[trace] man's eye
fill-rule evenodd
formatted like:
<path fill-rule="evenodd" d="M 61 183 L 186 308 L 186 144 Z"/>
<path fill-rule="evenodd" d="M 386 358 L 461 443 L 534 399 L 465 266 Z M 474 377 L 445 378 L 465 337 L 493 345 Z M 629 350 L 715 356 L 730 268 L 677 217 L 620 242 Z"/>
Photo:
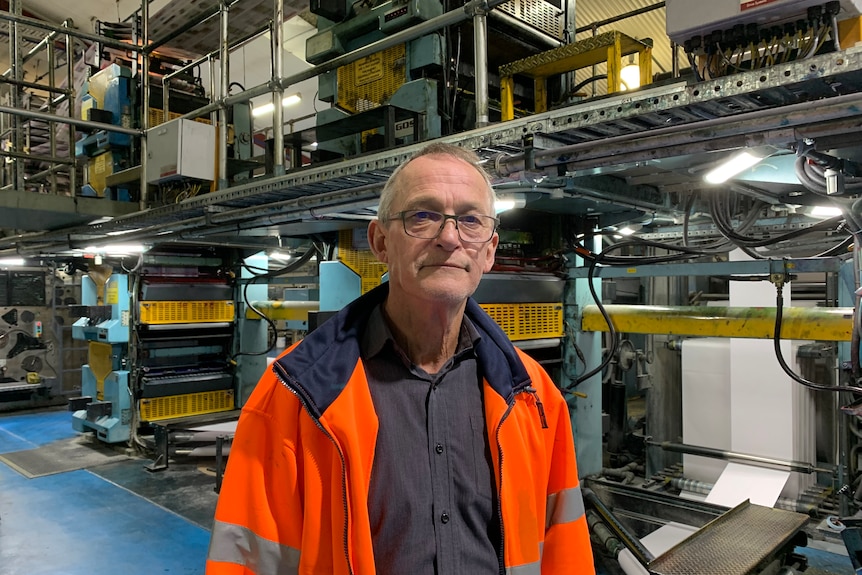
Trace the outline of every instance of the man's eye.
<path fill-rule="evenodd" d="M 470 226 L 477 226 L 481 224 L 481 221 L 479 217 L 471 215 L 466 215 L 458 217 L 459 224 Z"/>
<path fill-rule="evenodd" d="M 417 211 L 413 216 L 414 221 L 418 223 L 422 223 L 435 222 L 439 221 L 440 217 L 438 213 L 426 211 Z"/>

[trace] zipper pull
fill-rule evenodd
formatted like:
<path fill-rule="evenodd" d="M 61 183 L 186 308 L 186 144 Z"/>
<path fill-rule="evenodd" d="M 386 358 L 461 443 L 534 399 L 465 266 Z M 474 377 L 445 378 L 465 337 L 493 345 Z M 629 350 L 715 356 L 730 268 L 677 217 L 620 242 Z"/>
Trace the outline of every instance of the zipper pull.
<path fill-rule="evenodd" d="M 548 426 L 543 405 L 541 401 L 535 388 L 527 386 L 529 387 L 524 388 L 524 391 L 530 394 L 534 398 L 539 415 L 542 425 L 542 429 L 547 429 Z"/>

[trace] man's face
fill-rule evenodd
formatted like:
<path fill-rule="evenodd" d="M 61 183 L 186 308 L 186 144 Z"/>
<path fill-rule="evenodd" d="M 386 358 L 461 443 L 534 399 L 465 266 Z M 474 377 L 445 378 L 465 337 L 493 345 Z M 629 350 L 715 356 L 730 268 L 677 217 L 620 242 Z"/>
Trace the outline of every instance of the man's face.
<path fill-rule="evenodd" d="M 387 223 L 372 222 L 368 231 L 371 247 L 378 259 L 388 265 L 389 271 L 390 294 L 415 299 L 457 304 L 462 302 L 475 291 L 483 274 L 491 269 L 498 240 L 496 232 L 489 241 L 482 243 L 465 242 L 460 239 L 454 220 L 446 220 L 442 231 L 435 239 L 420 239 L 407 234 L 400 218 L 394 215 L 406 210 L 427 210 L 445 214 L 494 216 L 494 211 L 487 185 L 481 175 L 466 162 L 446 155 L 429 155 L 416 158 L 402 170 L 390 214 L 380 214 L 381 218 L 393 216 Z"/>

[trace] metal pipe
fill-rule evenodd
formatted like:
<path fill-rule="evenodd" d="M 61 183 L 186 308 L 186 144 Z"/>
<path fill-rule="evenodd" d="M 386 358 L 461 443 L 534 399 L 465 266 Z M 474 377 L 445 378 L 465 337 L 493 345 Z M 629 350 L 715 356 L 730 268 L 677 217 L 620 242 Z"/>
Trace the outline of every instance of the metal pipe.
<path fill-rule="evenodd" d="M 138 52 L 141 48 L 131 44 L 110 39 L 106 37 L 79 31 L 63 25 L 59 26 L 41 20 L 13 14 L 9 12 L 0 12 L 0 21 L 4 20 L 19 24 L 50 31 L 55 31 L 70 35 L 76 38 L 122 50 L 128 50 L 134 52 Z"/>
<path fill-rule="evenodd" d="M 731 461 L 738 461 L 755 463 L 787 469 L 791 471 L 809 474 L 816 472 L 832 474 L 833 469 L 821 468 L 806 462 L 778 459 L 712 448 L 700 446 L 667 442 L 659 442 L 647 439 L 645 443 L 649 446 L 659 447 L 664 450 L 686 454 L 695 455 Z"/>
<path fill-rule="evenodd" d="M 482 7 L 477 7 L 473 15 L 474 63 L 475 98 L 476 114 L 476 127 L 483 127 L 489 125 L 489 109 L 488 76 L 487 66 L 488 60 L 487 33 L 487 22 L 486 13 Z"/>
<path fill-rule="evenodd" d="M 228 20 L 229 12 L 228 3 L 224 0 L 220 0 L 220 51 L 219 55 L 220 63 L 220 96 L 222 103 L 227 97 L 230 78 L 228 39 Z M 217 190 L 228 188 L 227 156 L 228 112 L 227 106 L 223 103 L 219 111 L 218 134 L 218 181 Z"/>
<path fill-rule="evenodd" d="M 11 25 L 10 52 L 10 63 L 12 70 L 12 75 L 15 82 L 23 82 L 23 63 L 21 59 L 19 48 L 21 44 L 20 30 L 17 22 L 13 20 Z M 13 123 L 14 128 L 13 141 L 14 151 L 19 153 L 23 151 L 23 123 L 20 116 L 13 116 Z M 20 157 L 12 164 L 13 176 L 12 180 L 16 189 L 24 190 L 24 167 Z M 23 9 L 23 0 L 10 0 L 9 12 L 17 16 L 21 16 Z M 18 109 L 23 107 L 20 92 L 17 87 L 10 90 L 12 97 L 12 107 Z"/>
<path fill-rule="evenodd" d="M 47 50 L 48 82 L 51 87 L 56 87 L 55 62 L 55 58 L 54 47 L 52 43 L 46 44 Z M 49 123 L 49 150 L 52 157 L 57 157 L 57 142 L 56 133 L 57 127 L 55 123 Z M 51 179 L 50 186 L 52 195 L 57 193 L 56 163 L 49 168 L 30 177 L 31 182 L 45 172 L 50 172 Z M 48 113 L 55 114 L 56 112 L 54 98 L 48 97 Z M 67 87 L 66 92 L 71 94 L 71 87 Z"/>
<path fill-rule="evenodd" d="M 144 211 L 149 204 L 147 175 L 149 155 L 147 133 L 149 126 L 150 92 L 149 63 L 149 52 L 145 50 L 141 52 L 142 68 L 141 78 L 142 92 L 141 132 L 140 143 L 140 179 L 139 208 Z M 141 0 L 141 24 L 142 46 L 147 47 L 149 43 L 149 0 Z"/>
<path fill-rule="evenodd" d="M 776 308 L 756 307 L 724 307 L 616 305 L 604 305 L 606 310 L 617 332 L 652 334 L 769 339 L 774 337 Z M 781 333 L 782 339 L 793 339 L 827 341 L 851 341 L 853 308 L 810 308 L 794 307 L 783 310 Z M 580 327 L 584 331 L 608 331 L 607 322 L 596 305 L 584 306 Z"/>
<path fill-rule="evenodd" d="M 680 77 L 679 50 L 679 46 L 676 42 L 672 41 L 670 43 L 671 48 L 672 60 L 672 77 L 675 79 Z"/>
<path fill-rule="evenodd" d="M 52 93 L 67 94 L 70 92 L 69 90 L 21 80 L 17 80 L 0 76 L 0 83 L 12 85 L 19 87 L 44 91 Z"/>
<path fill-rule="evenodd" d="M 64 170 L 68 169 L 68 160 L 64 159 L 62 162 L 42 171 L 27 177 L 27 181 L 37 181 L 48 176 L 56 177 L 56 173 Z M 56 160 L 50 160 L 53 162 Z"/>
<path fill-rule="evenodd" d="M 174 70 L 162 77 L 170 79 L 188 70 L 209 62 L 211 58 L 219 53 L 218 49 L 213 51 Z M 230 50 L 233 50 L 255 39 L 261 35 L 271 30 L 271 24 L 268 24 L 230 44 Z"/>
<path fill-rule="evenodd" d="M 4 113 L 49 122 L 56 122 L 96 130 L 102 130 L 137 136 L 141 135 L 141 130 L 105 123 L 88 121 L 40 112 L 36 111 L 12 108 L 5 106 L 0 106 L 0 113 Z M 69 146 L 74 150 L 74 145 Z"/>
<path fill-rule="evenodd" d="M 613 513 L 599 498 L 592 490 L 587 488 L 582 491 L 585 503 L 594 508 L 596 512 L 600 515 L 605 523 L 617 536 L 619 540 L 623 543 L 624 547 L 631 551 L 642 565 L 646 565 L 655 558 L 650 551 L 646 549 L 637 537 L 630 533 L 628 529 L 615 517 Z"/>
<path fill-rule="evenodd" d="M 284 112 L 282 104 L 284 89 L 275 81 L 272 92 L 273 116 L 273 145 L 274 149 L 273 160 L 273 175 L 278 176 L 285 174 L 284 158 L 285 154 L 284 137 Z M 273 65 L 272 78 L 281 78 L 283 71 L 283 23 L 284 17 L 282 0 L 273 0 L 274 10 L 273 28 L 271 37 L 272 61 Z"/>
<path fill-rule="evenodd" d="M 508 0 L 473 0 L 465 5 L 364 46 L 319 65 L 311 67 L 284 78 L 274 79 L 283 90 L 299 82 L 312 78 L 393 46 L 424 36 L 441 28 L 460 23 L 466 20 L 477 6 L 482 7 L 489 11 Z M 193 119 L 218 109 L 222 106 L 247 101 L 257 96 L 272 92 L 271 82 L 267 82 L 219 102 L 215 102 L 183 115 L 182 118 Z"/>
<path fill-rule="evenodd" d="M 23 63 L 27 62 L 40 52 L 44 45 L 50 47 L 50 41 L 57 37 L 58 31 L 54 30 L 47 35 L 26 54 L 22 58 Z M 8 68 L 1 76 L 5 77 L 12 73 L 12 68 Z"/>
<path fill-rule="evenodd" d="M 67 165 L 71 165 L 76 163 L 76 160 L 72 159 L 58 158 L 59 157 L 40 155 L 23 152 L 0 150 L 0 157 L 5 157 L 24 160 L 29 160 L 50 163 L 57 163 Z"/>
<path fill-rule="evenodd" d="M 74 103 L 76 99 L 74 96 L 75 92 L 74 75 L 74 50 L 75 42 L 73 37 L 68 33 L 64 34 L 66 50 L 66 60 L 67 88 L 72 91 L 68 101 L 68 117 L 70 120 L 74 119 L 75 108 Z M 75 160 L 75 149 L 76 133 L 74 124 L 70 123 L 67 128 L 68 142 L 68 152 L 70 160 Z M 73 163 L 70 169 L 69 192 L 74 195 L 77 190 L 77 168 Z M 63 22 L 63 28 L 68 30 L 72 22 L 68 19 Z"/>
<path fill-rule="evenodd" d="M 594 31 L 598 28 L 611 24 L 661 8 L 665 7 L 666 3 L 664 0 L 655 4 L 637 9 L 600 21 L 595 22 L 575 29 L 575 34 L 590 31 Z"/>

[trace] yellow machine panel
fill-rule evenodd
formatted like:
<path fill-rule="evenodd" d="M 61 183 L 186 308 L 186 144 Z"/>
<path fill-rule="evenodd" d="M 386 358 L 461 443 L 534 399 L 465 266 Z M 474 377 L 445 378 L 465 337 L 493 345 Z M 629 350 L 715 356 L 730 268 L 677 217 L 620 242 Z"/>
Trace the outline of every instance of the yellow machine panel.
<path fill-rule="evenodd" d="M 352 230 L 341 230 L 339 234 L 338 243 L 339 247 L 338 252 L 339 260 L 347 267 L 359 275 L 361 279 L 361 294 L 366 293 L 381 283 L 381 277 L 387 272 L 387 266 L 377 260 L 373 253 L 369 250 L 360 250 L 353 247 Z"/>
<path fill-rule="evenodd" d="M 140 410 L 141 420 L 150 422 L 180 417 L 206 414 L 232 410 L 234 406 L 234 392 L 230 390 L 213 391 L 145 399 L 140 400 Z"/>
<path fill-rule="evenodd" d="M 479 304 L 506 333 L 511 340 L 516 341 L 563 337 L 563 309 L 561 303 L 517 303 L 513 304 Z"/>
<path fill-rule="evenodd" d="M 140 323 L 147 324 L 205 323 L 212 322 L 232 322 L 235 317 L 235 307 L 233 301 L 145 301 L 140 303 Z"/>
<path fill-rule="evenodd" d="M 399 44 L 341 67 L 337 69 L 338 105 L 343 109 L 355 114 L 375 107 L 388 101 L 398 88 L 406 82 L 406 44 Z"/>

